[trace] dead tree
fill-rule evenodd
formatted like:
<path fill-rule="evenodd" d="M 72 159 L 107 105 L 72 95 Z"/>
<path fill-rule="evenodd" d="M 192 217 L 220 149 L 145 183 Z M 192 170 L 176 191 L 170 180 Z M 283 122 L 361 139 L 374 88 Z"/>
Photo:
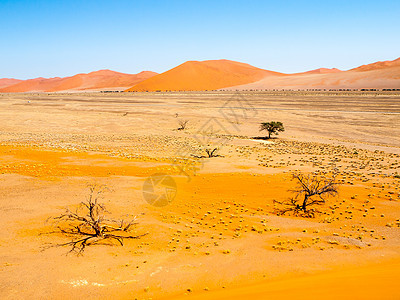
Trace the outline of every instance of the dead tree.
<path fill-rule="evenodd" d="M 177 129 L 180 130 L 185 130 L 189 121 L 190 120 L 178 120 L 179 126 L 181 126 Z"/>
<path fill-rule="evenodd" d="M 208 147 L 201 149 L 204 150 L 206 152 L 207 156 L 205 155 L 191 155 L 194 157 L 202 159 L 203 158 L 221 157 L 223 156 L 218 154 L 217 153 L 218 149 L 219 151 L 218 147 L 213 148 Z"/>
<path fill-rule="evenodd" d="M 334 177 L 330 178 L 323 178 L 319 176 L 315 175 L 305 175 L 301 173 L 293 173 L 293 179 L 297 181 L 297 188 L 291 191 L 295 193 L 294 197 L 287 200 L 281 202 L 275 200 L 276 203 L 283 205 L 283 208 L 278 211 L 283 214 L 289 211 L 293 211 L 296 213 L 302 212 L 306 215 L 311 216 L 312 212 L 309 211 L 309 207 L 316 205 L 321 205 L 325 204 L 327 196 L 336 196 L 338 193 L 338 183 Z"/>
<path fill-rule="evenodd" d="M 218 151 L 218 148 L 212 148 L 214 149 L 208 148 L 206 149 L 205 150 L 206 154 L 207 152 L 208 158 L 210 158 L 219 156 L 221 155 L 216 154 L 216 151 Z"/>
<path fill-rule="evenodd" d="M 122 246 L 124 239 L 136 239 L 146 235 L 131 235 L 130 232 L 136 224 L 136 215 L 130 221 L 109 219 L 105 217 L 108 212 L 103 204 L 99 204 L 100 197 L 107 188 L 104 186 L 97 186 L 93 185 L 89 187 L 90 192 L 85 202 L 81 202 L 74 212 L 67 208 L 65 213 L 57 217 L 51 218 L 56 224 L 57 230 L 51 233 L 61 233 L 72 238 L 72 241 L 55 245 L 58 246 L 72 246 L 68 253 L 75 252 L 78 256 L 82 254 L 87 246 L 101 243 L 106 244 L 113 244 L 113 240 Z"/>

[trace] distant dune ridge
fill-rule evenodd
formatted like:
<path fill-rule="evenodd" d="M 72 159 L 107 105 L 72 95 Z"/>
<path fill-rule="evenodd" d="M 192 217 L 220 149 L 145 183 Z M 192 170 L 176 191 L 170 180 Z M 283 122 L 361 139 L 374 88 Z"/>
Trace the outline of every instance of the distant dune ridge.
<path fill-rule="evenodd" d="M 381 69 L 391 68 L 396 67 L 400 67 L 400 57 L 392 61 L 387 61 L 372 63 L 367 65 L 363 65 L 359 67 L 353 69 L 351 70 L 358 71 L 369 71 Z"/>
<path fill-rule="evenodd" d="M 22 81 L 22 80 L 15 79 L 9 78 L 3 78 L 1 79 L 0 80 L 0 89 L 9 86 L 16 84 Z"/>
<path fill-rule="evenodd" d="M 347 71 L 323 72 L 316 72 L 312 71 L 308 72 L 290 75 L 285 77 L 279 76 L 268 77 L 252 83 L 228 88 L 235 90 L 247 90 L 254 89 L 258 90 L 265 89 L 374 89 L 400 89 L 400 57 L 398 59 L 391 61 L 378 62 L 358 67 Z"/>
<path fill-rule="evenodd" d="M 291 75 L 308 74 L 323 74 L 334 73 L 343 72 L 343 71 L 336 68 L 330 68 L 332 69 L 326 68 L 321 68 L 317 69 L 305 72 L 290 74 Z"/>
<path fill-rule="evenodd" d="M 125 89 L 151 77 L 157 75 L 157 73 L 149 71 L 144 71 L 137 74 L 129 74 L 121 73 L 109 70 L 102 70 L 84 74 L 84 73 L 62 78 L 58 77 L 52 78 L 38 78 L 17 82 L 17 83 L 0 89 L 0 92 L 47 92 L 70 91 L 99 90 L 117 88 Z"/>
<path fill-rule="evenodd" d="M 182 91 L 198 91 L 223 89 L 234 90 L 306 89 L 400 89 L 400 58 L 392 61 L 375 62 L 345 71 L 334 68 L 321 68 L 301 73 L 287 74 L 261 69 L 245 63 L 227 60 L 188 61 L 161 74 L 149 71 L 144 71 L 137 74 L 128 74 L 107 70 L 102 70 L 84 74 L 78 74 L 70 77 L 38 78 L 27 80 L 22 80 L 6 78 L 0 80 L 0 92 L 10 93 L 19 92 L 97 91 L 102 90 L 124 90 L 129 92 Z"/>

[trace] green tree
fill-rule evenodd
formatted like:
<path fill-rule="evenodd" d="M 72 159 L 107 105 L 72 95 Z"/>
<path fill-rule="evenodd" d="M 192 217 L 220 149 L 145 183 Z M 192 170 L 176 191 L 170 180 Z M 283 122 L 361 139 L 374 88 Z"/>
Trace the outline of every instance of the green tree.
<path fill-rule="evenodd" d="M 260 127 L 260 131 L 267 130 L 268 132 L 268 137 L 270 140 L 272 134 L 278 135 L 279 132 L 281 132 L 285 131 L 284 127 L 282 122 L 278 122 L 272 121 L 271 122 L 267 122 L 261 123 Z"/>

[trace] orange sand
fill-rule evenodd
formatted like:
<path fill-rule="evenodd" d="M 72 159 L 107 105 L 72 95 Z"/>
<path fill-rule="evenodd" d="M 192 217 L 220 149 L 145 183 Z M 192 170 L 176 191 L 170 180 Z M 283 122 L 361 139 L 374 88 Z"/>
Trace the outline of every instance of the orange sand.
<path fill-rule="evenodd" d="M 245 93 L 250 105 L 271 110 L 237 124 L 241 130 L 237 138 L 231 130 L 227 144 L 220 151 L 221 157 L 205 159 L 203 168 L 189 181 L 170 165 L 171 157 L 176 159 L 177 149 L 190 147 L 191 154 L 202 153 L 191 137 L 234 93 L 213 93 L 179 94 L 146 93 L 33 95 L 27 94 L 1 95 L 0 111 L 3 122 L 0 129 L 0 227 L 6 230 L 0 230 L 0 299 L 116 299 L 231 298 L 309 298 L 400 299 L 395 284 L 399 281 L 400 237 L 399 201 L 400 181 L 394 174 L 400 174 L 399 130 L 393 126 L 398 119 L 398 93 L 275 93 Z M 139 239 L 125 241 L 124 246 L 94 245 L 87 248 L 83 257 L 63 255 L 70 249 L 63 247 L 52 247 L 43 251 L 43 247 L 68 242 L 71 237 L 50 233 L 53 228 L 47 219 L 63 213 L 66 207 L 73 209 L 88 195 L 87 183 L 105 184 L 113 190 L 104 194 L 103 201 L 112 218 L 127 218 L 138 215 L 138 223 L 133 232 L 138 234 L 149 233 Z M 293 194 L 287 191 L 295 186 L 289 175 L 293 170 L 331 172 L 335 166 L 339 171 L 339 195 L 318 208 L 323 212 L 311 218 L 278 215 L 274 209 L 274 200 L 285 200 Z M 142 187 L 147 175 L 163 172 L 173 175 L 178 188 L 176 197 L 168 207 L 150 206 L 143 197 Z M 272 115 L 283 122 L 288 130 L 266 144 L 251 138 L 258 133 L 259 123 Z M 176 114 L 190 120 L 189 128 L 178 132 Z M 227 128 L 232 125 L 220 115 L 218 119 Z M 320 144 L 321 140 L 332 144 Z"/>
<path fill-rule="evenodd" d="M 22 146 L 8 146 L 0 145 L 0 174 L 17 174 L 41 178 L 54 178 L 68 176 L 87 176 L 96 177 L 119 176 L 138 176 L 143 177 L 148 176 L 156 172 L 166 171 L 169 165 L 158 163 L 148 164 L 144 168 L 138 160 L 129 160 L 113 157 L 114 162 L 111 166 L 109 162 L 110 157 L 100 154 L 89 154 L 82 152 L 70 152 L 50 150 L 46 151 Z"/>
<path fill-rule="evenodd" d="M 273 214 L 273 199 L 282 200 L 289 196 L 288 189 L 293 188 L 293 182 L 288 180 L 290 174 L 250 174 L 242 171 L 227 173 L 199 173 L 188 182 L 183 176 L 175 178 L 178 186 L 178 197 L 168 206 L 161 208 L 151 207 L 141 198 L 140 189 L 145 176 L 158 171 L 167 171 L 168 166 L 96 154 L 49 150 L 19 146 L 0 146 L 0 173 L 6 174 L 0 183 L 13 183 L 14 189 L 8 189 L 6 184 L 0 189 L 1 197 L 13 200 L 2 203 L 3 216 L 0 226 L 7 226 L 8 230 L 0 234 L 1 245 L 0 254 L 4 259 L 0 280 L 7 288 L 0 292 L 10 298 L 15 292 L 22 298 L 111 298 L 130 299 L 135 298 L 200 299 L 241 299 L 248 297 L 259 299 L 278 297 L 285 299 L 338 299 L 398 299 L 399 295 L 396 285 L 400 277 L 400 266 L 396 236 L 398 228 L 389 228 L 384 225 L 396 218 L 397 202 L 388 201 L 387 196 L 370 198 L 374 214 L 385 214 L 384 218 L 371 215 L 362 218 L 368 193 L 378 194 L 379 187 L 373 187 L 374 182 L 364 182 L 360 179 L 352 178 L 353 185 L 343 185 L 340 189 L 340 199 L 330 200 L 322 209 L 325 213 L 313 220 Z M 137 232 L 150 234 L 138 240 L 127 241 L 123 247 L 93 246 L 88 248 L 83 258 L 62 255 L 68 249 L 56 247 L 40 253 L 39 248 L 47 243 L 62 243 L 69 239 L 61 235 L 45 235 L 51 229 L 44 222 L 48 217 L 56 215 L 63 207 L 76 205 L 85 195 L 82 187 L 93 177 L 113 183 L 116 194 L 107 195 L 107 206 L 113 214 L 120 215 L 128 213 L 140 214 Z M 351 233 L 352 240 L 362 232 L 356 229 L 366 229 L 362 244 L 370 241 L 372 246 L 357 246 L 347 241 L 347 235 Z M 291 250 L 274 250 L 272 246 L 280 241 L 290 241 Z M 324 218 L 332 215 L 330 206 L 338 204 L 334 214 L 340 221 L 325 224 Z M 330 244 L 327 240 L 339 239 L 339 244 Z M 311 241 L 317 236 L 322 240 L 316 244 Z M 209 161 L 208 172 L 213 169 L 213 161 Z M 310 243 L 309 247 L 303 248 L 301 243 Z M 15 241 L 25 244 L 23 249 Z M 385 241 L 379 237 L 385 233 Z M 353 215 L 348 219 L 350 208 Z"/>
<path fill-rule="evenodd" d="M 187 299 L 191 300 L 200 299 L 224 299 L 228 300 L 243 299 L 302 299 L 306 300 L 313 299 L 351 299 L 355 300 L 380 299 L 391 300 L 399 299 L 398 286 L 398 280 L 400 277 L 400 261 L 396 260 L 388 263 L 365 267 L 334 271 L 326 273 L 262 283 L 229 290 L 221 290 L 213 292 L 205 292 L 190 297 L 186 295 L 180 298 L 174 297 L 165 299 Z"/>

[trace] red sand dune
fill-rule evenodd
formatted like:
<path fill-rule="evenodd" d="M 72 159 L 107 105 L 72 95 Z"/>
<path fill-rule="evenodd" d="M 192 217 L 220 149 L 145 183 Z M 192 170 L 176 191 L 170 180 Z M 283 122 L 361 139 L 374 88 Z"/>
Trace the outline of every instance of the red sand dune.
<path fill-rule="evenodd" d="M 210 60 L 208 61 L 188 61 L 170 70 L 146 80 L 130 88 L 126 91 L 170 91 L 168 90 L 179 91 L 212 90 L 224 88 L 236 85 L 254 82 L 271 75 L 280 75 L 281 73 L 274 72 L 261 69 L 252 66 L 248 64 L 226 60 Z"/>
<path fill-rule="evenodd" d="M 373 88 L 382 89 L 396 89 L 400 88 L 400 58 L 393 61 L 379 62 L 363 66 L 346 71 L 331 73 L 324 73 L 308 72 L 297 74 L 293 74 L 289 76 L 270 76 L 249 84 L 235 86 L 230 88 L 232 90 L 251 90 L 274 89 L 364 89 L 369 89 Z"/>
<path fill-rule="evenodd" d="M 0 81 L 0 89 L 3 88 L 16 84 L 22 81 L 22 80 L 15 79 L 11 78 L 1 78 Z"/>
<path fill-rule="evenodd" d="M 129 74 L 121 73 L 109 70 L 101 70 L 85 74 L 79 74 L 69 77 L 59 78 L 61 77 L 49 78 L 38 78 L 22 81 L 10 86 L 0 89 L 0 92 L 45 92 L 68 91 L 91 90 L 97 90 L 113 88 L 120 88 L 124 89 L 158 74 L 156 72 L 144 71 L 137 74 Z"/>

